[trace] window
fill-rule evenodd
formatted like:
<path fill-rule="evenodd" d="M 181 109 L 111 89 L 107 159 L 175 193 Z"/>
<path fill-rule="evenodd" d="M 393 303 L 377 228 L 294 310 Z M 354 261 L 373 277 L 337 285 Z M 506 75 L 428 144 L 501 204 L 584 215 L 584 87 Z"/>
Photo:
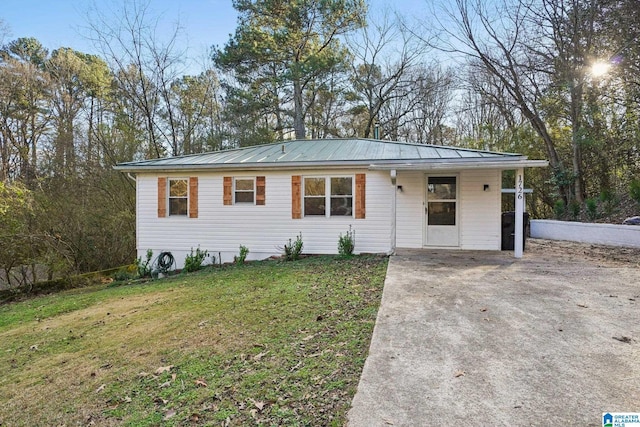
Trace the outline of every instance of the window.
<path fill-rule="evenodd" d="M 169 179 L 169 216 L 186 216 L 188 211 L 188 183 L 187 179 Z"/>
<path fill-rule="evenodd" d="M 234 203 L 254 203 L 255 197 L 255 193 L 254 178 L 236 178 L 234 181 Z"/>
<path fill-rule="evenodd" d="M 352 216 L 353 208 L 353 181 L 352 177 L 333 177 L 329 178 L 321 177 L 308 177 L 304 179 L 304 216 Z M 330 208 L 327 213 L 327 206 Z"/>
<path fill-rule="evenodd" d="M 236 204 L 245 204 L 266 205 L 266 180 L 265 176 L 247 177 L 239 177 L 235 178 L 230 176 L 225 176 L 223 179 L 223 205 L 230 206 Z"/>

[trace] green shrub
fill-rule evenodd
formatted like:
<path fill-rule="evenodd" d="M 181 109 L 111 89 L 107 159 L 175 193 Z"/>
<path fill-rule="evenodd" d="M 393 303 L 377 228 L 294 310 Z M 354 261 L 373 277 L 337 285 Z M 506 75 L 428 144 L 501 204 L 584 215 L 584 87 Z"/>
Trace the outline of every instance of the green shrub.
<path fill-rule="evenodd" d="M 572 219 L 575 220 L 579 217 L 581 209 L 581 204 L 574 200 L 569 204 L 569 209 L 571 216 Z"/>
<path fill-rule="evenodd" d="M 209 255 L 208 250 L 201 250 L 199 246 L 194 253 L 193 247 L 191 249 L 191 253 L 186 256 L 183 271 L 186 272 L 192 272 L 200 270 L 202 268 L 204 261 Z"/>
<path fill-rule="evenodd" d="M 302 234 L 300 233 L 293 242 L 290 238 L 287 244 L 284 245 L 284 255 L 286 261 L 293 261 L 299 259 L 302 252 L 303 247 Z"/>
<path fill-rule="evenodd" d="M 565 204 L 563 200 L 557 200 L 554 204 L 553 210 L 554 212 L 554 217 L 557 219 L 562 219 L 566 213 L 566 209 Z"/>
<path fill-rule="evenodd" d="M 234 263 L 238 264 L 242 264 L 244 263 L 249 252 L 249 250 L 246 246 L 242 245 L 240 245 L 239 250 L 239 254 L 238 256 L 234 256 Z"/>
<path fill-rule="evenodd" d="M 639 205 L 640 203 L 640 179 L 635 179 L 630 182 L 629 187 L 629 193 L 632 199 L 636 201 Z"/>
<path fill-rule="evenodd" d="M 349 230 L 343 235 L 342 232 L 339 236 L 338 247 L 338 251 L 340 255 L 345 256 L 352 256 L 355 246 L 355 232 L 350 225 Z"/>
<path fill-rule="evenodd" d="M 588 219 L 592 221 L 596 219 L 597 215 L 597 203 L 596 199 L 590 198 L 585 201 L 586 211 Z"/>
<path fill-rule="evenodd" d="M 152 267 L 151 263 L 153 256 L 153 251 L 149 248 L 146 253 L 146 257 L 144 261 L 140 256 L 135 262 L 137 273 L 139 278 L 147 277 L 151 275 L 151 267 Z"/>

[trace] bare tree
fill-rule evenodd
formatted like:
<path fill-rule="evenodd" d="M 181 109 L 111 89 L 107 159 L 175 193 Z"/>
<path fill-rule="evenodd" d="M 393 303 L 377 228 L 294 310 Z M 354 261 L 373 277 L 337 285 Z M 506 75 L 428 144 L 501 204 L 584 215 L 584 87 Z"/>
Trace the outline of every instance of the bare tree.
<path fill-rule="evenodd" d="M 412 93 L 414 84 L 412 72 L 421 65 L 426 46 L 397 19 L 390 17 L 386 11 L 379 20 L 370 20 L 369 25 L 348 39 L 348 44 L 355 57 L 352 68 L 353 99 L 352 114 L 363 117 L 361 135 L 368 139 L 373 133 L 375 124 L 379 122 L 392 136 L 397 135 L 400 117 L 409 113 L 412 108 L 411 103 L 404 102 L 404 108 L 410 108 L 404 112 L 396 111 L 385 123 L 380 115 L 382 109 L 393 101 Z M 397 108 L 403 103 L 395 103 Z"/>
<path fill-rule="evenodd" d="M 169 32 L 159 30 L 159 19 L 151 15 L 149 0 L 134 0 L 124 4 L 123 9 L 109 13 L 93 10 L 88 18 L 89 26 L 89 37 L 107 60 L 113 70 L 115 78 L 123 93 L 128 95 L 135 106 L 144 116 L 150 150 L 157 158 L 168 152 L 174 155 L 182 154 L 175 114 L 171 101 L 171 86 L 181 73 L 183 65 L 182 59 L 185 55 L 177 46 L 181 30 L 179 24 L 175 24 Z"/>
<path fill-rule="evenodd" d="M 544 102 L 554 84 L 552 77 L 556 64 L 550 60 L 553 52 L 557 52 L 558 46 L 554 45 L 553 35 L 563 31 L 552 19 L 555 11 L 549 8 L 551 1 L 544 0 L 527 2 L 523 0 L 496 4 L 495 9 L 489 9 L 488 3 L 477 0 L 456 0 L 454 8 L 446 12 L 438 22 L 439 34 L 428 44 L 441 50 L 466 57 L 472 73 L 485 73 L 491 77 L 494 85 L 499 85 L 510 105 L 518 109 L 531 125 L 543 142 L 559 190 L 566 203 L 574 198 L 581 200 L 582 194 L 575 194 L 574 180 L 579 180 L 580 169 L 572 172 L 565 166 L 558 152 L 557 142 L 549 129 L 545 119 Z"/>

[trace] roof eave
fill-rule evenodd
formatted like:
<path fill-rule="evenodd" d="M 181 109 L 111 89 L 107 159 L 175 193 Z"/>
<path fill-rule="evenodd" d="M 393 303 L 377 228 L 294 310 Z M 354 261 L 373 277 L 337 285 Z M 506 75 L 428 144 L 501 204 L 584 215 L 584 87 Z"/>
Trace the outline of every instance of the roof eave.
<path fill-rule="evenodd" d="M 494 159 L 480 158 L 424 160 L 407 161 L 403 160 L 394 160 L 375 162 L 370 160 L 354 161 L 297 162 L 277 163 L 254 163 L 244 164 L 240 163 L 224 164 L 154 165 L 145 166 L 121 164 L 113 167 L 114 169 L 123 172 L 133 172 L 137 173 L 152 172 L 186 172 L 228 170 L 297 170 L 327 168 L 367 168 L 371 170 L 440 170 L 463 169 L 512 169 L 522 167 L 547 167 L 549 162 L 542 160 L 528 160 L 524 157 Z"/>
<path fill-rule="evenodd" d="M 409 170 L 418 171 L 441 170 L 487 169 L 493 169 L 508 170 L 520 168 L 543 167 L 548 167 L 548 161 L 544 160 L 529 160 L 524 158 L 519 160 L 513 159 L 504 159 L 493 160 L 481 159 L 484 161 L 454 161 L 432 162 L 405 162 L 394 164 L 376 163 L 369 166 L 370 170 Z"/>

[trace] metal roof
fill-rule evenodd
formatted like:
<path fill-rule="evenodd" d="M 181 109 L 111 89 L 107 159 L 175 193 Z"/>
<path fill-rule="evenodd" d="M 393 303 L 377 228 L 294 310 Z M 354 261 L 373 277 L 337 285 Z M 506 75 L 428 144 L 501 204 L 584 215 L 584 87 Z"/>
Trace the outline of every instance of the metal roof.
<path fill-rule="evenodd" d="M 451 147 L 369 139 L 322 139 L 318 140 L 294 140 L 206 153 L 123 163 L 118 164 L 114 169 L 131 172 L 212 169 L 302 168 L 325 166 L 341 167 L 361 165 L 378 169 L 384 169 L 396 167 L 408 169 L 429 167 L 429 165 L 440 168 L 445 167 L 483 166 L 504 167 L 507 163 L 522 166 L 544 166 L 538 161 L 527 161 L 526 157 L 518 154 L 494 152 Z"/>

